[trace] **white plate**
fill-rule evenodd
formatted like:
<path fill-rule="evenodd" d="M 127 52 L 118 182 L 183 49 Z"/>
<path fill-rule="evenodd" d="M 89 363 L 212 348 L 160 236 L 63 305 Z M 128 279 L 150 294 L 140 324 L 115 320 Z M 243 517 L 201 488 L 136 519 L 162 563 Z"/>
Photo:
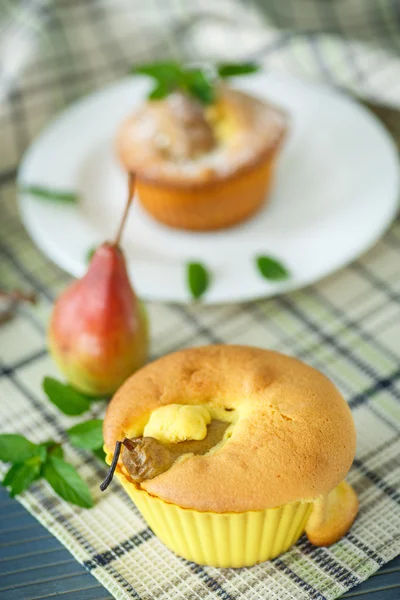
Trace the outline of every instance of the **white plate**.
<path fill-rule="evenodd" d="M 241 301 L 270 296 L 312 283 L 347 264 L 375 243 L 394 217 L 397 208 L 399 177 L 397 153 L 393 142 L 380 122 L 359 104 L 332 90 L 274 74 L 257 74 L 236 80 L 238 87 L 269 99 L 288 110 L 291 116 L 290 133 L 280 158 L 271 203 L 249 221 L 232 229 L 211 233 L 190 233 L 170 229 L 157 223 L 135 203 L 129 217 L 123 243 L 136 290 L 145 299 L 163 301 L 190 302 L 185 280 L 185 262 L 197 259 L 207 265 L 213 276 L 212 286 L 202 300 L 206 303 Z M 124 117 L 142 101 L 150 83 L 144 78 L 129 78 L 93 94 L 72 106 L 51 124 L 33 144 L 24 157 L 19 174 L 19 184 L 35 184 L 58 189 L 77 190 L 82 198 L 80 205 L 66 206 L 44 201 L 26 194 L 20 195 L 20 208 L 25 225 L 38 246 L 57 264 L 75 276 L 81 276 L 86 269 L 85 254 L 90 247 L 114 236 L 126 196 L 126 178 L 115 157 L 113 144 L 116 128 Z M 254 266 L 254 257 L 260 253 L 274 256 L 286 263 L 292 275 L 287 282 L 271 283 L 261 278 Z"/>

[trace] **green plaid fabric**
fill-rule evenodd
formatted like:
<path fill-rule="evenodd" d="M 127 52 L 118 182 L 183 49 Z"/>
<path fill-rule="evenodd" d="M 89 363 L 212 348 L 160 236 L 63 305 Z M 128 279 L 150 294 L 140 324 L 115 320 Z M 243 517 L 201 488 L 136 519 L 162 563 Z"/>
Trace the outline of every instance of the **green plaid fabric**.
<path fill-rule="evenodd" d="M 397 221 L 374 249 L 347 268 L 315 285 L 283 297 L 252 303 L 213 307 L 148 304 L 152 329 L 152 358 L 183 347 L 221 342 L 256 345 L 295 355 L 321 370 L 338 385 L 352 407 L 358 433 L 357 454 L 349 479 L 360 497 L 360 514 L 349 535 L 329 549 L 312 547 L 304 536 L 292 550 L 275 560 L 245 570 L 204 568 L 177 558 L 158 541 L 117 483 L 103 496 L 97 488 L 105 473 L 104 467 L 87 453 L 67 447 L 67 455 L 90 485 L 97 505 L 87 512 L 62 502 L 45 482 L 38 482 L 18 498 L 117 598 L 158 599 L 163 600 L 211 598 L 230 600 L 267 598 L 271 600 L 333 599 L 360 582 L 400 552 L 400 225 Z M 44 375 L 58 375 L 46 349 L 45 330 L 54 299 L 70 279 L 37 251 L 21 226 L 16 206 L 15 176 L 19 161 L 27 145 L 57 111 L 79 96 L 125 74 L 132 63 L 169 56 L 184 58 L 257 58 L 269 69 L 288 71 L 347 88 L 369 100 L 392 106 L 400 103 L 400 67 L 397 50 L 400 43 L 399 4 L 383 0 L 252 2 L 221 0 L 140 2 L 136 0 L 38 0 L 30 2 L 2 2 L 0 90 L 1 129 L 0 166 L 0 276 L 3 289 L 32 288 L 39 294 L 40 304 L 32 308 L 21 305 L 16 318 L 0 327 L 0 431 L 21 432 L 37 442 L 50 438 L 65 440 L 64 430 L 77 420 L 63 416 L 44 398 L 40 385 Z M 394 109 L 375 109 L 400 141 L 400 117 Z M 97 405 L 92 414 L 101 414 L 104 407 Z"/>

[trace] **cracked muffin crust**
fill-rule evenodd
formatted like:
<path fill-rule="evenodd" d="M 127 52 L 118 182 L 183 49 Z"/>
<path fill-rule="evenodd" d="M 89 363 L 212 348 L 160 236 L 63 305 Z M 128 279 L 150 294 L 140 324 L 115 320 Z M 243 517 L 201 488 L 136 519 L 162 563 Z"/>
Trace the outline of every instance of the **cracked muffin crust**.
<path fill-rule="evenodd" d="M 174 404 L 205 406 L 213 419 L 228 422 L 223 440 L 204 454 L 184 454 L 162 473 L 137 485 L 151 495 L 184 508 L 217 513 L 255 511 L 268 509 L 299 501 L 308 502 L 327 495 L 343 480 L 351 466 L 355 451 L 355 430 L 350 410 L 338 390 L 323 374 L 295 359 L 275 352 L 249 347 L 228 345 L 188 349 L 166 356 L 146 366 L 129 379 L 116 394 L 108 408 L 104 426 L 105 448 L 110 456 L 117 441 L 142 436 L 151 414 L 162 406 Z M 120 471 L 130 482 L 129 473 L 120 460 Z"/>

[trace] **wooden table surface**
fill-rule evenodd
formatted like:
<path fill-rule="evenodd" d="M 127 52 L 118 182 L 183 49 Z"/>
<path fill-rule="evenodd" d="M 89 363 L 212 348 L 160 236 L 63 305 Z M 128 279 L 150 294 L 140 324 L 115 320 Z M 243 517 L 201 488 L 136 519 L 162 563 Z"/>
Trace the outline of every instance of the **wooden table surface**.
<path fill-rule="evenodd" d="M 83 568 L 52 534 L 41 525 L 15 500 L 9 498 L 6 491 L 0 487 L 0 600 L 35 600 L 51 598 L 60 598 L 64 600 L 111 600 L 112 596 L 92 575 Z M 368 580 L 342 597 L 354 600 L 400 600 L 400 556 L 386 565 Z"/>

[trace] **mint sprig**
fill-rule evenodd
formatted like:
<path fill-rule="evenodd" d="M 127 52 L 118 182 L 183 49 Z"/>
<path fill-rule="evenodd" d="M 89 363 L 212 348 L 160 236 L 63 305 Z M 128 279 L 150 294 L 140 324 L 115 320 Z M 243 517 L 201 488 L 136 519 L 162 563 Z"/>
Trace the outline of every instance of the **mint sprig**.
<path fill-rule="evenodd" d="M 217 65 L 213 68 L 205 68 L 193 67 L 182 65 L 176 62 L 169 61 L 142 65 L 132 68 L 132 73 L 146 75 L 154 79 L 155 85 L 147 97 L 151 100 L 156 100 L 164 98 L 174 91 L 179 90 L 194 97 L 202 103 L 206 105 L 211 104 L 215 99 L 215 84 L 218 78 L 227 78 L 232 76 L 249 74 L 257 71 L 259 67 L 253 63 L 225 63 Z"/>
<path fill-rule="evenodd" d="M 13 463 L 7 472 L 1 484 L 8 488 L 12 497 L 21 493 L 30 487 L 32 483 L 40 478 L 45 478 L 59 495 L 64 499 L 79 506 L 88 508 L 93 506 L 93 500 L 88 486 L 81 478 L 73 466 L 64 460 L 62 448 L 57 442 L 51 441 L 40 444 L 35 444 L 23 436 L 14 434 L 2 434 L 0 438 L 0 460 Z"/>
<path fill-rule="evenodd" d="M 88 397 L 82 394 L 69 385 L 61 382 L 51 377 L 45 377 L 42 382 L 42 386 L 49 400 L 60 410 L 65 414 L 69 416 L 80 415 L 88 411 L 94 402 L 100 398 Z M 104 460 L 102 427 L 104 422 L 100 419 L 91 419 L 70 428 L 66 432 L 72 445 L 78 448 L 92 451 L 100 460 Z M 59 449 L 57 456 L 61 454 Z M 47 444 L 54 444 L 52 441 Z"/>
<path fill-rule="evenodd" d="M 1 484 L 8 488 L 11 496 L 17 495 L 28 489 L 33 482 L 43 477 L 63 499 L 78 506 L 89 508 L 93 505 L 93 500 L 89 489 L 72 465 L 64 460 L 64 452 L 61 444 L 53 440 L 48 440 L 39 444 L 34 443 L 22 435 L 16 434 L 1 434 L 0 439 L 0 461 L 12 463 Z M 89 409 L 96 398 L 89 398 L 81 394 L 68 385 L 62 383 L 51 377 L 45 377 L 43 381 L 43 388 L 50 401 L 67 415 L 76 415 L 81 414 Z M 77 448 L 92 451 L 97 458 L 105 463 L 105 454 L 103 450 L 103 421 L 99 419 L 91 419 L 73 426 L 66 431 L 71 444 Z"/>

